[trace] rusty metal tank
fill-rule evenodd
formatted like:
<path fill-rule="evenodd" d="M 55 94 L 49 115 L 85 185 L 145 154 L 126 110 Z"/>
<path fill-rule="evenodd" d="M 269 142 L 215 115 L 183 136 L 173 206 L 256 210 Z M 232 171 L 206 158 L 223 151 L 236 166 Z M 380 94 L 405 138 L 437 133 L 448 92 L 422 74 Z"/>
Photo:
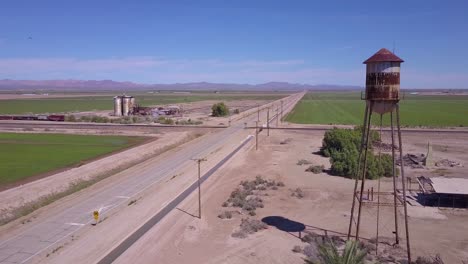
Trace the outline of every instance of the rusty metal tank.
<path fill-rule="evenodd" d="M 128 116 L 130 112 L 131 107 L 130 109 L 131 99 L 133 97 L 129 96 L 123 96 L 122 99 L 122 112 L 123 116 Z"/>
<path fill-rule="evenodd" d="M 363 63 L 366 64 L 366 95 L 365 99 L 371 101 L 389 101 L 398 102 L 400 99 L 400 64 L 404 61 L 398 57 L 387 49 L 383 48 L 376 53 Z"/>
<path fill-rule="evenodd" d="M 119 96 L 115 96 L 114 99 L 114 116 L 122 116 L 122 98 Z"/>

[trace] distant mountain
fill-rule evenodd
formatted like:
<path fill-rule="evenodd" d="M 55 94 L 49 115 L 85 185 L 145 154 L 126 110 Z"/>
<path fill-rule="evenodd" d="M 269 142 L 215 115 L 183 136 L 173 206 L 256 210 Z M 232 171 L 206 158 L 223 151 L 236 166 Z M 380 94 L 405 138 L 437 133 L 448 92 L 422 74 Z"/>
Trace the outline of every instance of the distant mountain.
<path fill-rule="evenodd" d="M 271 82 L 253 85 L 249 84 L 213 83 L 206 82 L 186 83 L 164 84 L 142 84 L 130 82 L 120 82 L 109 80 L 22 80 L 15 80 L 5 79 L 0 81 L 0 90 L 6 91 L 37 90 L 88 91 L 122 90 L 122 91 L 137 90 L 221 90 L 246 90 L 269 91 L 284 91 L 307 90 L 355 90 L 362 89 L 362 87 L 354 86 L 328 85 L 329 84 L 319 85 L 302 84 L 283 82 Z"/>

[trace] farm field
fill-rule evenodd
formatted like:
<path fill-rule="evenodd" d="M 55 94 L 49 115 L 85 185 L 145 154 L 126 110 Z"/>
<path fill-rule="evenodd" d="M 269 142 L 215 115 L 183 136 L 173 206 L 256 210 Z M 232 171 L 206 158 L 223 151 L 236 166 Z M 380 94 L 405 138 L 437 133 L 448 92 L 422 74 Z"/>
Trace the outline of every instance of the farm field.
<path fill-rule="evenodd" d="M 97 110 L 111 110 L 113 107 L 112 95 L 104 95 L 100 94 L 95 96 L 70 97 L 56 98 L 41 98 L 0 100 L 0 114 L 54 113 L 79 112 Z M 198 101 L 211 100 L 229 101 L 238 100 L 275 100 L 285 96 L 288 94 L 268 93 L 265 94 L 251 93 L 213 94 L 201 94 L 197 93 L 193 94 L 143 94 L 139 93 L 135 95 L 137 104 L 144 106 L 167 104 L 185 103 Z M 114 95 L 118 95 L 117 91 Z"/>
<path fill-rule="evenodd" d="M 1 146 L 0 151 L 0 189 L 6 185 L 11 185 L 16 182 L 24 180 L 29 177 L 55 170 L 79 164 L 84 161 L 93 159 L 100 156 L 135 145 L 144 141 L 146 137 L 105 136 L 83 135 L 47 134 L 28 134 L 6 133 L 0 133 L 0 142 Z"/>
<path fill-rule="evenodd" d="M 361 100 L 359 92 L 315 92 L 306 94 L 287 117 L 286 120 L 293 123 L 306 124 L 332 124 L 355 125 L 362 125 L 365 106 L 365 101 Z M 400 101 L 401 121 L 401 126 L 412 127 L 449 127 L 468 126 L 468 96 L 438 95 L 407 95 L 404 99 Z M 374 114 L 372 121 L 374 125 L 380 124 L 380 116 Z M 383 119 L 383 125 L 390 125 L 390 119 L 389 115 L 385 115 Z"/>

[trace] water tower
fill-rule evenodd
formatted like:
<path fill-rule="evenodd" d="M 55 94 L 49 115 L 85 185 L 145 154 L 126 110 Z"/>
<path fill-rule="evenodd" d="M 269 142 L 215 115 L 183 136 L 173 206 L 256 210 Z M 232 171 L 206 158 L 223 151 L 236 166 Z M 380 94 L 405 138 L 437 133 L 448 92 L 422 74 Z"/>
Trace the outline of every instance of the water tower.
<path fill-rule="evenodd" d="M 400 126 L 400 119 L 399 102 L 401 97 L 400 90 L 400 64 L 404 61 L 398 57 L 384 47 L 364 62 L 366 65 L 366 86 L 364 99 L 366 103 L 360 150 L 355 178 L 356 178 L 353 195 L 353 199 L 350 218 L 348 234 L 348 239 L 353 237 L 357 240 L 359 239 L 362 211 L 362 207 L 372 204 L 377 210 L 376 227 L 376 248 L 378 247 L 379 231 L 379 218 L 380 206 L 390 206 L 394 208 L 394 225 L 395 243 L 397 246 L 400 242 L 398 226 L 398 211 L 397 207 L 403 207 L 408 262 L 411 263 L 411 259 L 409 235 L 407 211 L 405 177 L 403 165 L 400 166 L 401 190 L 397 190 L 397 176 L 395 150 L 396 149 L 394 132 L 395 120 L 398 139 L 398 145 L 400 160 L 402 160 L 402 144 Z M 373 113 L 380 115 L 380 121 L 384 114 L 389 114 L 390 118 L 392 159 L 393 161 L 393 192 L 380 192 L 380 177 L 379 179 L 377 192 L 372 192 L 372 198 L 369 192 L 365 196 L 365 184 L 367 173 L 367 167 L 368 151 L 371 151 L 370 146 L 369 137 L 371 129 L 371 119 Z M 380 197 L 385 195 L 393 197 L 385 197 L 391 202 L 382 202 Z M 380 131 L 382 131 L 382 120 L 380 123 Z M 353 236 L 353 226 L 355 226 L 355 232 Z M 374 198 L 374 194 L 377 198 L 375 202 Z M 360 190 L 357 189 L 360 183 Z"/>

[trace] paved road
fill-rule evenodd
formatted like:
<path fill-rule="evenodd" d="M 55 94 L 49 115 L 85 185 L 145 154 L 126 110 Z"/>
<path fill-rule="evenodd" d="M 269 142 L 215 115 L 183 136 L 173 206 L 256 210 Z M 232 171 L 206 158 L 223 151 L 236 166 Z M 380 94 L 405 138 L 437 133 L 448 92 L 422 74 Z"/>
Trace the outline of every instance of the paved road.
<path fill-rule="evenodd" d="M 75 204 L 67 209 L 57 214 L 50 216 L 47 220 L 30 223 L 30 225 L 25 231 L 20 234 L 0 242 L 0 263 L 25 263 L 33 259 L 34 257 L 55 245 L 55 246 L 81 228 L 91 223 L 90 217 L 90 213 L 98 207 L 104 205 L 101 209 L 100 214 L 104 215 L 114 208 L 128 201 L 125 197 L 132 197 L 152 186 L 173 172 L 185 166 L 188 162 L 192 162 L 190 158 L 205 156 L 223 145 L 232 136 L 241 131 L 244 127 L 243 122 L 255 119 L 257 115 L 252 115 L 243 120 L 235 123 L 231 126 L 202 140 L 195 143 L 189 148 L 185 148 L 155 163 L 139 175 L 134 175 L 118 182 L 108 184 L 88 197 L 81 199 Z M 298 94 L 291 96 L 296 98 L 285 105 L 285 112 L 291 109 L 297 100 Z"/>

